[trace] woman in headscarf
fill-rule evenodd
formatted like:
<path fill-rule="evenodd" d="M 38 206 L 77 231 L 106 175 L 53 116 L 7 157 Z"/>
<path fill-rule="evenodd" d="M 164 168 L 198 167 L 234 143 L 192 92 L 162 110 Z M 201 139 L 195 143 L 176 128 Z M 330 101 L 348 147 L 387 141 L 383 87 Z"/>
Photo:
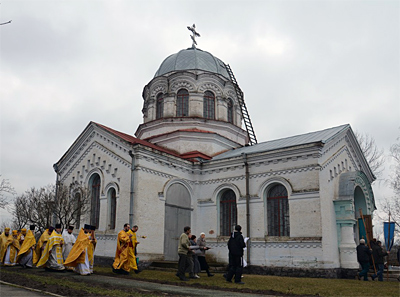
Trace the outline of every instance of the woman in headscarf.
<path fill-rule="evenodd" d="M 209 249 L 210 248 L 206 246 L 205 234 L 203 231 L 201 234 L 200 232 L 200 237 L 197 241 L 197 243 L 200 248 L 201 253 L 198 256 L 198 260 L 200 264 L 201 270 L 206 270 L 208 277 L 210 277 L 214 276 L 214 274 L 210 273 L 208 264 L 207 263 L 205 255 L 205 251 Z"/>

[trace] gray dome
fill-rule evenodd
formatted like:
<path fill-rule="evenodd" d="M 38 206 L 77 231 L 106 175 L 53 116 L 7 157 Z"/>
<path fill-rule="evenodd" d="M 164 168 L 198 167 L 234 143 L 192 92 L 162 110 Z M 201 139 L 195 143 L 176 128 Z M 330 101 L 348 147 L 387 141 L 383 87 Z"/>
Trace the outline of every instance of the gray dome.
<path fill-rule="evenodd" d="M 219 74 L 230 80 L 230 78 L 225 66 L 224 62 L 214 56 L 208 52 L 195 48 L 188 48 L 171 55 L 164 60 L 161 64 L 155 75 L 157 77 L 163 75 L 172 71 L 187 70 L 202 70 L 210 72 Z"/>

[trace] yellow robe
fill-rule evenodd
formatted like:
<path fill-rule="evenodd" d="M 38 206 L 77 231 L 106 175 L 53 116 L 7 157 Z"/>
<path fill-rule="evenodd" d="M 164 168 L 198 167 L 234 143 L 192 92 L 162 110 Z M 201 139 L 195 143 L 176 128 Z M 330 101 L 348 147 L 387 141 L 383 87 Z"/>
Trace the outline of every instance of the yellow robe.
<path fill-rule="evenodd" d="M 84 231 L 82 227 L 75 243 L 72 248 L 67 258 L 64 263 L 65 266 L 77 267 L 77 264 L 81 264 L 85 262 L 85 254 L 91 243 L 88 235 L 84 233 Z"/>
<path fill-rule="evenodd" d="M 131 239 L 132 243 L 132 244 L 129 245 L 129 256 L 130 254 L 129 260 L 130 264 L 130 268 L 134 270 L 138 270 L 137 266 L 137 262 L 135 254 L 135 252 L 137 244 L 138 240 L 137 242 L 136 232 L 134 232 L 130 229 L 127 233 L 132 235 Z"/>
<path fill-rule="evenodd" d="M 11 236 L 7 238 L 6 245 L 6 251 L 4 254 L 4 258 L 2 261 L 4 265 L 9 266 L 13 266 L 17 264 L 17 257 L 16 257 L 20 248 L 20 245 L 18 239 L 13 237 L 14 236 Z M 7 264 L 6 258 L 7 260 L 7 251 L 9 248 L 9 253 L 8 258 L 9 262 Z"/>
<path fill-rule="evenodd" d="M 37 267 L 41 267 L 45 265 L 49 260 L 51 260 L 55 263 L 51 263 L 49 264 L 54 264 L 54 267 L 50 267 L 48 268 L 53 268 L 59 270 L 63 270 L 64 268 L 63 264 L 62 249 L 61 245 L 62 246 L 64 242 L 62 235 L 58 233 L 54 230 L 48 239 L 46 246 L 42 253 L 42 255 L 38 263 L 37 262 Z M 51 256 L 50 254 L 51 251 Z"/>
<path fill-rule="evenodd" d="M 7 237 L 5 234 L 5 232 L 3 232 L 0 236 L 0 262 L 3 263 L 5 254 L 8 246 L 7 243 L 9 237 L 11 237 L 12 239 L 11 231 Z"/>
<path fill-rule="evenodd" d="M 48 233 L 48 229 L 47 228 L 41 236 L 36 246 L 35 251 L 33 254 L 33 264 L 35 264 L 38 262 L 42 255 L 42 247 L 45 247 L 50 236 Z"/>
<path fill-rule="evenodd" d="M 123 270 L 128 272 L 132 269 L 131 265 L 132 265 L 131 251 L 131 247 L 129 246 L 131 242 L 131 238 L 129 236 L 129 230 L 127 233 L 125 230 L 121 230 L 118 234 L 117 245 L 114 263 L 113 264 L 113 268 L 116 269 L 123 269 Z"/>
<path fill-rule="evenodd" d="M 94 254 L 97 243 L 97 240 L 92 238 L 92 234 L 89 232 L 87 235 L 90 241 L 90 244 L 88 248 L 88 256 L 90 267 L 91 273 L 93 273 L 94 261 Z"/>
<path fill-rule="evenodd" d="M 30 252 L 31 248 L 36 244 L 36 241 L 34 235 L 31 230 L 28 230 L 22 245 L 21 244 L 21 248 L 18 253 L 18 261 L 17 259 L 18 263 L 22 257 L 23 257 L 25 253 Z"/>

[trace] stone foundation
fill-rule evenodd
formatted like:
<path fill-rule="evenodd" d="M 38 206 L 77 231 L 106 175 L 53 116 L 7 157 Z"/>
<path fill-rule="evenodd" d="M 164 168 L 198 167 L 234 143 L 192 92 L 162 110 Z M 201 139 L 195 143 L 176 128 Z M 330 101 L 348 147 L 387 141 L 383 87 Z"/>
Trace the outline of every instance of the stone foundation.
<path fill-rule="evenodd" d="M 244 268 L 244 273 L 263 275 L 285 276 L 292 277 L 299 277 L 322 278 L 335 278 L 354 279 L 356 275 L 357 271 L 356 269 L 346 269 L 342 268 L 328 269 L 299 268 L 285 267 L 276 267 L 254 266 L 252 265 Z"/>
<path fill-rule="evenodd" d="M 324 278 L 354 279 L 357 273 L 357 269 L 346 269 L 342 268 L 328 269 L 298 268 L 286 267 L 273 267 L 257 266 L 251 265 L 244 268 L 244 274 L 271 275 L 277 276 L 296 277 Z M 110 257 L 99 256 L 95 256 L 95 264 L 102 266 L 112 266 L 114 259 Z M 139 261 L 139 265 L 140 269 L 144 269 L 150 266 L 153 263 L 150 261 Z M 177 262 L 165 262 L 164 268 L 176 269 Z M 225 264 L 215 263 L 209 263 L 210 267 L 217 266 L 221 268 L 224 266 L 229 267 Z"/>

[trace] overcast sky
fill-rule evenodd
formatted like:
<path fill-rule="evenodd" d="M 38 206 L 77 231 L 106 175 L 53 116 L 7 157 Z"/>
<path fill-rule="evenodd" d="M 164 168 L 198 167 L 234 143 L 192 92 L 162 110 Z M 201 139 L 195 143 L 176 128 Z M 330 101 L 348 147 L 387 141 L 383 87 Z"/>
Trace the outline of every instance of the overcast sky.
<path fill-rule="evenodd" d="M 259 142 L 320 130 L 348 123 L 354 130 L 371 135 L 386 153 L 400 134 L 399 63 L 399 1 L 131 1 L 2 1 L 0 7 L 0 23 L 12 20 L 11 24 L 0 26 L 1 56 L 0 72 L 1 122 L 1 147 L 0 174 L 11 182 L 19 195 L 31 187 L 39 187 L 54 183 L 56 177 L 52 165 L 58 161 L 91 120 L 132 135 L 142 120 L 142 90 L 152 78 L 163 60 L 170 55 L 191 46 L 190 33 L 186 27 L 195 23 L 199 33 L 198 48 L 209 52 L 231 66 L 239 85 L 244 92 L 246 104 Z M 387 187 L 376 182 L 374 186 L 376 200 L 391 194 Z M 389 174 L 390 163 L 386 163 L 385 177 Z"/>

